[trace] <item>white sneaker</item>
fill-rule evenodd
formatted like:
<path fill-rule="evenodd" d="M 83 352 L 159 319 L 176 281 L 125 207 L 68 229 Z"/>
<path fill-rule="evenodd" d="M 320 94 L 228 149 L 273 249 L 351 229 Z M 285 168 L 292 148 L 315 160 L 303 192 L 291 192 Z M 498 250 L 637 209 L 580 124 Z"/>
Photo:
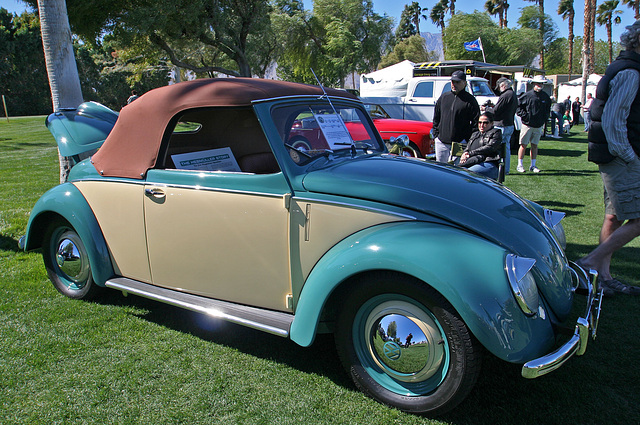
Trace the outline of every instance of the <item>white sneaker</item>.
<path fill-rule="evenodd" d="M 539 173 L 541 170 L 535 166 L 531 166 L 528 170 L 534 173 Z"/>
<path fill-rule="evenodd" d="M 524 167 L 522 165 L 518 165 L 517 167 L 517 171 L 521 173 L 524 173 L 525 171 Z"/>

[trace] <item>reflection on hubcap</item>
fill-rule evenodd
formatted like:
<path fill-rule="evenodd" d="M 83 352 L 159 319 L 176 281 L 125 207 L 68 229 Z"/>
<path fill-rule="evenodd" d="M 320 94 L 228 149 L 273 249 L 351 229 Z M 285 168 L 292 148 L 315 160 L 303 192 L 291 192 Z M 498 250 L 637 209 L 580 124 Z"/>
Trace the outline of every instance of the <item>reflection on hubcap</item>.
<path fill-rule="evenodd" d="M 90 269 L 87 257 L 83 247 L 76 234 L 69 232 L 65 232 L 58 240 L 56 252 L 56 262 L 61 272 L 78 287 L 83 287 L 89 277 Z"/>
<path fill-rule="evenodd" d="M 409 303 L 394 301 L 389 301 L 379 305 L 370 312 L 366 321 L 366 327 L 369 331 L 369 351 L 375 363 L 389 375 L 400 381 L 407 382 L 423 381 L 434 375 L 441 367 L 445 358 L 444 349 L 444 340 L 440 329 L 431 315 L 415 305 Z"/>

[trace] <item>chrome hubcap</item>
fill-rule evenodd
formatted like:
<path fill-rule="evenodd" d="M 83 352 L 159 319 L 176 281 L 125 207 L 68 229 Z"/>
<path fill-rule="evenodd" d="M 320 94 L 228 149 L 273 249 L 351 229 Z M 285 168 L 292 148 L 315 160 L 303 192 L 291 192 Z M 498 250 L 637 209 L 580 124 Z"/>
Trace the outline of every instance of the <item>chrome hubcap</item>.
<path fill-rule="evenodd" d="M 88 258 L 80 241 L 78 236 L 72 232 L 66 231 L 61 236 L 57 244 L 56 253 L 56 262 L 61 272 L 65 275 L 67 279 L 73 282 L 76 286 L 81 287 L 85 284 L 89 277 L 90 269 Z"/>
<path fill-rule="evenodd" d="M 379 305 L 372 310 L 366 319 L 366 327 L 369 331 L 369 339 L 368 343 L 370 354 L 377 365 L 386 373 L 399 381 L 408 382 L 417 382 L 426 380 L 435 374 L 440 368 L 445 358 L 444 339 L 439 328 L 432 317 L 423 310 L 412 304 L 398 301 L 389 301 Z"/>

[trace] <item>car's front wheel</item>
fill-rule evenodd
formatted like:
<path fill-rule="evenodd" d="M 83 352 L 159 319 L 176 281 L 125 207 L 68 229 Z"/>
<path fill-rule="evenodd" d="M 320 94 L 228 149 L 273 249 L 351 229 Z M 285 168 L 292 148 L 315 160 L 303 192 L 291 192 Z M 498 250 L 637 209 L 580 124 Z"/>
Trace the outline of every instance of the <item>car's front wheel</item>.
<path fill-rule="evenodd" d="M 481 357 L 479 346 L 451 305 L 438 292 L 419 281 L 407 276 L 390 273 L 379 273 L 359 280 L 346 299 L 338 319 L 335 336 L 338 352 L 345 368 L 358 388 L 376 400 L 407 412 L 441 414 L 453 408 L 463 400 L 472 388 L 479 374 Z"/>
<path fill-rule="evenodd" d="M 77 299 L 86 299 L 91 298 L 98 294 L 101 288 L 97 286 L 93 280 L 88 254 L 84 243 L 73 227 L 66 221 L 60 219 L 54 221 L 46 231 L 42 246 L 43 257 L 48 276 L 58 291 L 70 298 Z"/>

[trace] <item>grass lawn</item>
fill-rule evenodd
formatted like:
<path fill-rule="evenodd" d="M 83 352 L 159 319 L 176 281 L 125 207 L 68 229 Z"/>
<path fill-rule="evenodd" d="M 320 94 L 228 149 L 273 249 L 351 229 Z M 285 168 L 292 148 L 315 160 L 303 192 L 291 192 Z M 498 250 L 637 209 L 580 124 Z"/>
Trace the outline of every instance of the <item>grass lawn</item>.
<path fill-rule="evenodd" d="M 371 400 L 356 390 L 341 368 L 330 337 L 319 337 L 311 348 L 301 348 L 290 341 L 133 296 L 125 297 L 112 290 L 98 302 L 73 301 L 58 294 L 49 282 L 39 252 L 23 253 L 17 247 L 17 241 L 24 233 L 30 210 L 40 195 L 58 182 L 57 150 L 42 117 L 0 119 L 0 423 L 5 424 L 365 424 L 640 424 L 640 325 L 640 298 L 619 296 L 604 301 L 598 339 L 591 342 L 585 356 L 573 358 L 558 371 L 533 381 L 519 377 L 520 368 L 486 356 L 479 382 L 464 404 L 443 418 L 431 419 L 402 413 Z M 545 206 L 567 213 L 568 256 L 574 260 L 594 248 L 603 216 L 602 187 L 596 166 L 586 161 L 586 138 L 580 127 L 567 139 L 541 141 L 538 166 L 543 170 L 539 175 L 515 173 L 515 155 L 505 183 L 514 191 Z M 622 279 L 640 286 L 640 241 L 636 241 L 614 256 L 612 271 Z"/>

